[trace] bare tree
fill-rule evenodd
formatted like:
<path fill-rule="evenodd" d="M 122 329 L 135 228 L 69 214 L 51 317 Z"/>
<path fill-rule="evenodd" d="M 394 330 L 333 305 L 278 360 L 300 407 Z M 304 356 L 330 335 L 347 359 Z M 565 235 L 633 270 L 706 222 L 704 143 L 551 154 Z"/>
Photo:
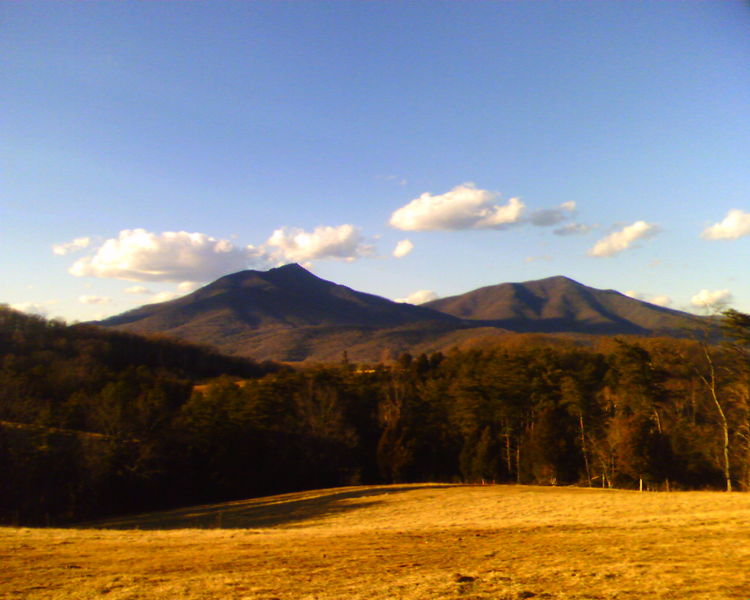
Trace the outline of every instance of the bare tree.
<path fill-rule="evenodd" d="M 716 411 L 721 432 L 722 456 L 722 464 L 723 474 L 727 491 L 732 492 L 732 477 L 730 457 L 730 429 L 727 414 L 728 397 L 723 393 L 723 379 L 719 375 L 726 374 L 727 366 L 718 362 L 721 348 L 716 342 L 720 326 L 724 325 L 726 319 L 723 315 L 727 314 L 731 309 L 720 312 L 723 307 L 718 305 L 706 306 L 709 313 L 702 329 L 692 331 L 700 350 L 701 366 L 689 360 L 689 364 L 693 365 L 693 371 L 707 392 Z"/>
<path fill-rule="evenodd" d="M 731 390 L 735 398 L 736 410 L 736 443 L 741 457 L 742 471 L 738 476 L 739 485 L 745 490 L 750 489 L 750 314 L 743 313 L 732 309 L 728 309 L 723 312 L 722 329 L 728 340 L 724 345 L 730 350 L 735 380 Z"/>
<path fill-rule="evenodd" d="M 703 371 L 696 369 L 697 375 L 709 393 L 718 414 L 722 435 L 723 465 L 724 476 L 726 483 L 726 491 L 731 492 L 732 490 L 730 459 L 730 443 L 729 426 L 725 409 L 719 395 L 719 386 L 717 374 L 717 366 L 713 350 L 707 341 L 701 341 L 701 349 L 707 370 Z"/>

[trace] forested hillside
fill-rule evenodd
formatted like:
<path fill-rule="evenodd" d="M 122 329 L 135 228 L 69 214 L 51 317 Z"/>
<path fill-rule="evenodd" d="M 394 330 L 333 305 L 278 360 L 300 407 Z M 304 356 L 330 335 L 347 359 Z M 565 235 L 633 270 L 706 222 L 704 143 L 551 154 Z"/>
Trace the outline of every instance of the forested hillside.
<path fill-rule="evenodd" d="M 67 518 L 153 504 L 156 499 L 143 490 L 164 476 L 163 465 L 153 460 L 167 439 L 175 412 L 189 399 L 195 382 L 225 374 L 244 378 L 259 377 L 280 367 L 272 363 L 258 364 L 248 359 L 224 356 L 211 349 L 168 339 L 150 338 L 83 325 L 68 326 L 61 322 L 25 315 L 0 305 L 0 519 L 31 521 Z"/>
<path fill-rule="evenodd" d="M 292 372 L 209 354 L 194 347 L 46 321 L 3 310 L 0 385 L 0 484 L 3 522 L 63 522 L 101 515 L 353 483 L 441 481 L 484 481 L 678 489 L 750 489 L 750 374 L 747 351 L 750 317 L 730 312 L 725 319 L 736 336 L 735 343 L 712 347 L 698 340 L 602 338 L 597 346 L 581 348 L 570 344 L 510 345 L 504 348 L 402 357 L 393 365 L 357 365 L 346 362 Z"/>

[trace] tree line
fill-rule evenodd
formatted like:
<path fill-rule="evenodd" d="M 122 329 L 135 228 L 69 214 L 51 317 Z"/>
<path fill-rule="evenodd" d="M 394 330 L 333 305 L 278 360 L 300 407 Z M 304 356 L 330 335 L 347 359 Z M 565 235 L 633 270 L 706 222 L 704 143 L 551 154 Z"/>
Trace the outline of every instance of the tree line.
<path fill-rule="evenodd" d="M 112 514 L 347 484 L 433 481 L 496 482 L 660 489 L 750 489 L 750 316 L 730 310 L 723 318 L 730 343 L 715 345 L 706 340 L 603 338 L 592 345 L 529 345 L 401 357 L 392 364 L 356 365 L 348 362 L 295 369 L 225 357 L 196 346 L 58 323 L 1 309 L 0 316 L 0 517 L 6 523 L 62 523 Z"/>

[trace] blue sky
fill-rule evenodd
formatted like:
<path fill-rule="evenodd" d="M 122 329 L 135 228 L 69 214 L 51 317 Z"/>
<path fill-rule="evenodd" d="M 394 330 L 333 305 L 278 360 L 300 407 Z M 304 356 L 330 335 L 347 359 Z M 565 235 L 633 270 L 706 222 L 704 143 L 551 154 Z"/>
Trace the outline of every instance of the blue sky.
<path fill-rule="evenodd" d="M 750 4 L 738 1 L 684 2 L 645 2 L 27 2 L 0 2 L 0 249 L 1 303 L 72 320 L 95 318 L 182 294 L 225 273 L 298 261 L 323 278 L 392 298 L 448 296 L 486 285 L 563 274 L 595 288 L 611 288 L 677 309 L 701 311 L 699 304 L 721 299 L 750 312 Z"/>

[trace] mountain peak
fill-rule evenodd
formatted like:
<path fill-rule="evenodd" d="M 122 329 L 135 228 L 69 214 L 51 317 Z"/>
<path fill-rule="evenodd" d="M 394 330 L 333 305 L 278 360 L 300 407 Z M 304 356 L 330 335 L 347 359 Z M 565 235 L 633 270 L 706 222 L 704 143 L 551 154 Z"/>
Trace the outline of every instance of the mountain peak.
<path fill-rule="evenodd" d="M 309 273 L 309 271 L 297 263 L 289 263 L 278 267 L 272 268 L 267 272 L 302 272 Z"/>
<path fill-rule="evenodd" d="M 297 279 L 301 278 L 306 279 L 321 279 L 297 263 L 290 263 L 288 264 L 270 269 L 264 273 L 268 278 L 280 277 L 280 276 L 286 279 Z"/>
<path fill-rule="evenodd" d="M 286 285 L 296 282 L 323 281 L 319 278 L 305 269 L 297 263 L 290 263 L 279 267 L 272 268 L 266 271 L 248 269 L 223 276 L 206 286 L 207 289 L 230 287 L 245 287 L 249 285 L 267 284 Z"/>
<path fill-rule="evenodd" d="M 518 285 L 545 284 L 572 284 L 576 286 L 587 287 L 579 282 L 569 277 L 562 275 L 556 275 L 537 280 L 529 281 L 517 284 Z"/>

